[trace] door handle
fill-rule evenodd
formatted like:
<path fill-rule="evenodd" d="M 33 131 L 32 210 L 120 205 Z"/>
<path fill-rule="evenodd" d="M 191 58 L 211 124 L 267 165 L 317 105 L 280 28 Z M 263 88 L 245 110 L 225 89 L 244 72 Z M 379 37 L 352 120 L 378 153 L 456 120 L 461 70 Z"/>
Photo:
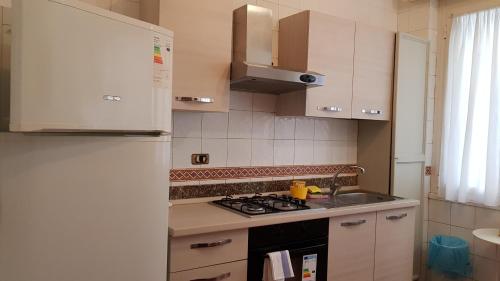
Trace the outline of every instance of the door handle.
<path fill-rule="evenodd" d="M 361 220 L 349 222 L 343 222 L 342 221 L 341 226 L 345 227 L 356 226 L 363 224 L 367 222 L 365 219 L 363 219 Z"/>
<path fill-rule="evenodd" d="M 208 248 L 225 245 L 231 243 L 232 241 L 232 239 L 224 239 L 219 241 L 204 243 L 198 243 L 192 244 L 190 245 L 191 249 L 204 248 Z"/>
<path fill-rule="evenodd" d="M 215 99 L 211 97 L 186 97 L 178 96 L 174 99 L 176 99 L 176 101 L 190 102 L 203 103 L 214 103 L 215 101 Z"/>
<path fill-rule="evenodd" d="M 217 281 L 224 280 L 230 277 L 231 276 L 231 272 L 227 272 L 215 277 L 211 278 L 192 279 L 189 281 Z"/>
<path fill-rule="evenodd" d="M 343 110 L 343 108 L 336 106 L 323 106 L 325 107 L 318 106 L 317 109 L 319 110 L 331 112 L 342 112 Z"/>
<path fill-rule="evenodd" d="M 407 217 L 407 213 L 405 213 L 398 215 L 394 215 L 386 216 L 386 219 L 389 220 L 397 220 L 401 219 L 405 217 Z"/>
<path fill-rule="evenodd" d="M 361 112 L 369 115 L 381 115 L 383 112 L 381 110 L 371 109 L 362 109 Z"/>

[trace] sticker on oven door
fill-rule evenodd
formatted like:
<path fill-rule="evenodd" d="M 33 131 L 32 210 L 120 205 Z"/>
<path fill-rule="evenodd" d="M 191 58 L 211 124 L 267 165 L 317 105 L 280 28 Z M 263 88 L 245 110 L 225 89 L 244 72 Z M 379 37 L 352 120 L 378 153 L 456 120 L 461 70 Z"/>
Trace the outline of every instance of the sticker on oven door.
<path fill-rule="evenodd" d="M 312 255 L 307 255 L 303 256 L 302 273 L 302 281 L 316 281 L 317 258 L 317 254 L 310 254 Z"/>

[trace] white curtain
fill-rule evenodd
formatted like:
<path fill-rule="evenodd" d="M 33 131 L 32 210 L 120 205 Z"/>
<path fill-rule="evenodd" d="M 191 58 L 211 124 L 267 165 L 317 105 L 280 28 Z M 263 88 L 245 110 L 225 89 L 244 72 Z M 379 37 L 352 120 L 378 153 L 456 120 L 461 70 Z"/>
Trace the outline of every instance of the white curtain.
<path fill-rule="evenodd" d="M 454 17 L 450 38 L 447 76 L 445 96 L 442 145 L 439 177 L 440 189 L 445 195 L 446 199 L 461 202 L 471 202 L 494 206 L 500 205 L 500 52 L 500 8 Z"/>

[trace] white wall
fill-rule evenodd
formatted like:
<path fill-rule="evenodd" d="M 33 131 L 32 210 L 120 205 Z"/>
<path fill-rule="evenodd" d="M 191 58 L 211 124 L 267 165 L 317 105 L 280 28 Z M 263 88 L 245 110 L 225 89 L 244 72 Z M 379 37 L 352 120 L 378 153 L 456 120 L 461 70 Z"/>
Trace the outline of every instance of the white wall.
<path fill-rule="evenodd" d="M 275 116 L 275 107 L 277 95 L 257 94 L 242 92 L 232 92 L 230 100 L 230 112 L 226 113 L 174 112 L 173 125 L 173 168 L 227 167 L 250 166 L 270 166 L 324 164 L 352 164 L 357 162 L 357 121 L 337 119 L 297 117 L 283 117 Z M 210 164 L 201 166 L 191 165 L 191 153 L 210 153 Z M 194 184 L 190 182 L 184 184 Z"/>

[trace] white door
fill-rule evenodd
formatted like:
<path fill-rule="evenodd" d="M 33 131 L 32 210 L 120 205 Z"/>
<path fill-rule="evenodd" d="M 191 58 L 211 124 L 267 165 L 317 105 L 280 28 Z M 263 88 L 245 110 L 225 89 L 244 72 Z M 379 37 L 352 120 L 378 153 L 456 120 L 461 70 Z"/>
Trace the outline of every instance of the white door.
<path fill-rule="evenodd" d="M 393 128 L 393 150 L 391 191 L 393 195 L 419 200 L 423 200 L 423 183 L 425 159 L 425 128 L 427 81 L 429 42 L 403 33 L 397 35 L 396 54 L 395 95 L 393 106 L 394 117 Z M 417 207 L 416 216 L 415 254 L 414 261 L 414 273 L 418 274 L 421 252 L 422 226 L 421 210 Z"/>

